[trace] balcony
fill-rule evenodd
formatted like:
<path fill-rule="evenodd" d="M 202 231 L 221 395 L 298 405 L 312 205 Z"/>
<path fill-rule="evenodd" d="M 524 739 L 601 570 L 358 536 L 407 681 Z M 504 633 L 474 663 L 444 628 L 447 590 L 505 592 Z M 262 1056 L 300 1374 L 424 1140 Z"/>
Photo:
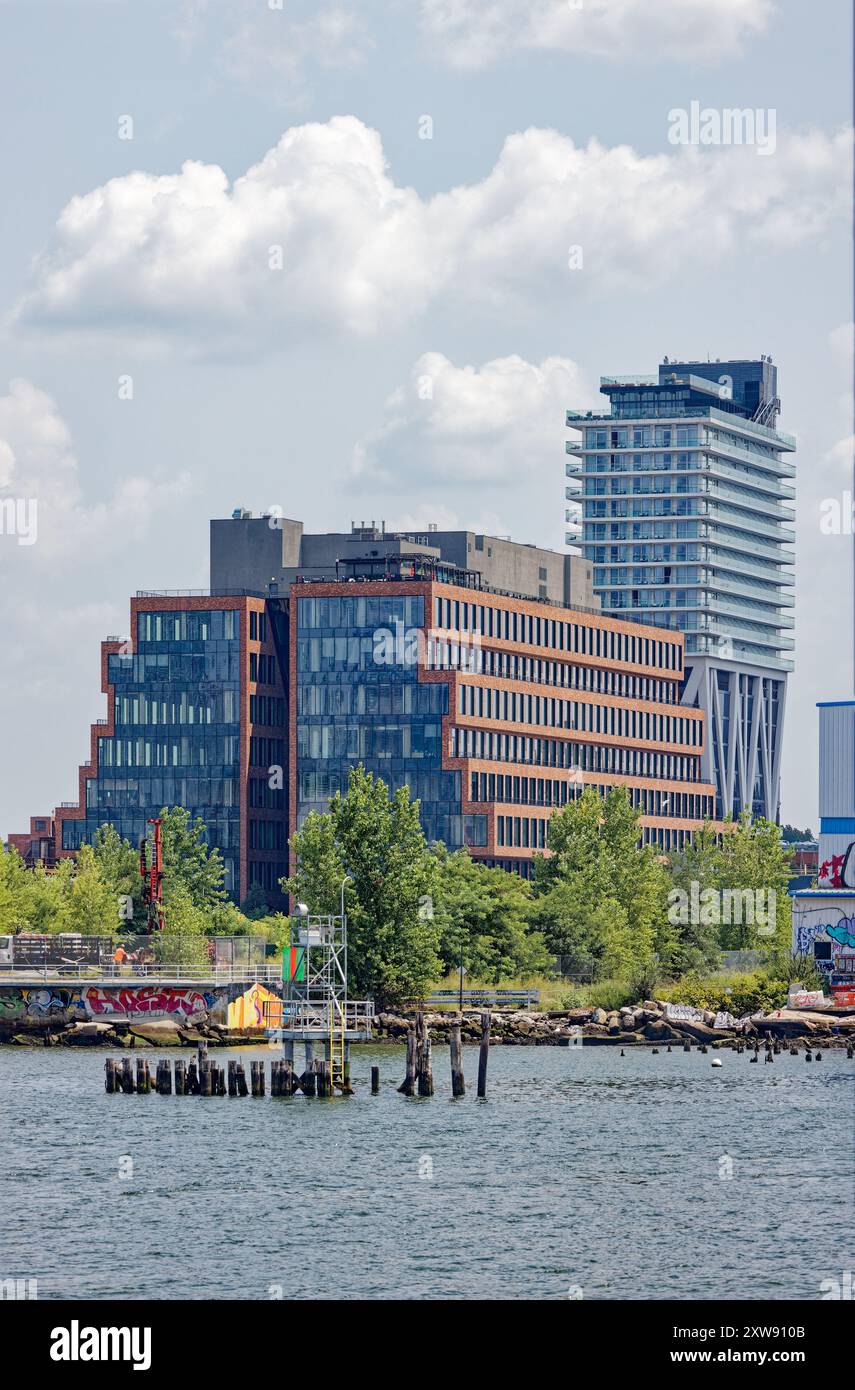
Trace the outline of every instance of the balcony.
<path fill-rule="evenodd" d="M 764 537 L 783 544 L 795 544 L 795 532 L 790 528 L 759 520 L 735 510 L 729 505 L 712 500 L 707 506 L 706 514 L 709 519 L 744 532 L 753 537 Z"/>

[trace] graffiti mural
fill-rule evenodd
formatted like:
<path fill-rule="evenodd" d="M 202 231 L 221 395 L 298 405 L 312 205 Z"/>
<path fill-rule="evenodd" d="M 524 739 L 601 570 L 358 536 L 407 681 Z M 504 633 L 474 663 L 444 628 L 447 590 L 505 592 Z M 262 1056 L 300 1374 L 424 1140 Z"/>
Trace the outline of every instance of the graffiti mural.
<path fill-rule="evenodd" d="M 84 1012 L 79 989 L 43 987 L 11 987 L 0 992 L 0 1022 L 20 1020 L 46 1020 Z"/>
<path fill-rule="evenodd" d="M 839 855 L 833 854 L 821 863 L 818 869 L 817 883 L 820 887 L 833 888 L 855 887 L 855 843 L 850 843 L 844 852 Z"/>
<path fill-rule="evenodd" d="M 214 1002 L 214 992 L 195 988 L 186 988 L 156 985 L 106 989 L 95 986 L 85 987 L 83 991 L 83 1003 L 87 1013 L 94 1017 L 152 1015 L 182 1015 L 186 1017 L 208 1011 Z"/>
<path fill-rule="evenodd" d="M 261 984 L 255 983 L 243 993 L 229 1003 L 227 1013 L 227 1026 L 234 1029 L 259 1028 L 265 1028 L 265 1004 L 270 1001 L 277 1002 L 277 996 L 273 994 Z"/>

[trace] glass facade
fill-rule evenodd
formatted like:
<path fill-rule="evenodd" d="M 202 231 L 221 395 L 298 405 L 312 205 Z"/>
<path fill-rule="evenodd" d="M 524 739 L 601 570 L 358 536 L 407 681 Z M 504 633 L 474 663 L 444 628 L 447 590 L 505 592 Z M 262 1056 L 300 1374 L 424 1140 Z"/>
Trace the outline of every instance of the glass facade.
<path fill-rule="evenodd" d="M 602 377 L 601 389 L 610 399 L 610 416 L 568 412 L 567 423 L 581 438 L 567 444 L 568 496 L 579 497 L 583 511 L 582 552 L 592 561 L 594 586 L 606 613 L 682 631 L 685 635 L 685 701 L 706 711 L 708 734 L 702 775 L 716 782 L 718 816 L 738 815 L 743 808 L 775 820 L 778 813 L 782 724 L 787 673 L 793 666 L 794 464 L 786 457 L 796 442 L 778 429 L 777 370 L 766 357 L 759 360 L 661 364 L 657 377 Z"/>
<path fill-rule="evenodd" d="M 448 685 L 418 681 L 418 665 L 425 619 L 423 596 L 294 597 L 297 607 L 297 824 L 302 824 L 310 810 L 326 811 L 330 797 L 346 789 L 350 768 L 360 762 L 394 791 L 405 785 L 421 804 L 421 819 L 427 837 L 457 848 L 466 843 L 485 843 L 484 817 L 462 817 L 460 772 L 442 770 L 442 717 L 448 713 Z"/>
<path fill-rule="evenodd" d="M 240 612 L 213 608 L 209 611 L 137 611 L 134 653 L 108 656 L 108 678 L 115 691 L 115 732 L 98 739 L 98 774 L 86 782 L 85 818 L 63 820 L 62 847 L 70 850 L 91 839 L 100 825 L 107 822 L 134 844 L 146 833 L 146 821 L 167 806 L 181 805 L 205 820 L 211 845 L 219 849 L 225 862 L 227 888 L 234 894 L 239 886 L 240 767 Z"/>
<path fill-rule="evenodd" d="M 602 378 L 602 389 L 611 399 L 610 417 L 568 415 L 568 423 L 580 432 L 581 440 L 566 447 L 576 461 L 567 465 L 568 475 L 578 478 L 583 512 L 582 550 L 594 565 L 594 585 L 606 612 L 636 621 L 675 628 L 686 633 L 685 656 L 706 654 L 741 660 L 785 671 L 792 669 L 793 586 L 793 465 L 783 457 L 793 442 L 754 417 L 764 412 L 773 420 L 774 369 L 765 361 L 757 363 L 671 364 L 660 369 L 660 379 Z"/>

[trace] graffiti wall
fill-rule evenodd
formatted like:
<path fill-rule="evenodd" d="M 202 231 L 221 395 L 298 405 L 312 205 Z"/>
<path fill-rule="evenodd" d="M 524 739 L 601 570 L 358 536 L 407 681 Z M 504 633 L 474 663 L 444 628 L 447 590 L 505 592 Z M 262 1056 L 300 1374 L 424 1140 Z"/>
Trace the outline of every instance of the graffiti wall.
<path fill-rule="evenodd" d="M 227 1027 L 237 1030 L 265 1028 L 266 1024 L 265 1015 L 265 1005 L 271 1001 L 278 1002 L 278 997 L 263 985 L 255 983 L 227 1005 Z"/>
<path fill-rule="evenodd" d="M 196 1014 L 207 1013 L 214 1003 L 214 991 L 191 987 L 185 988 L 169 986 L 152 985 L 111 988 L 86 986 L 81 990 L 82 1004 L 87 1015 L 96 1019 L 109 1019 L 114 1017 L 167 1016 L 179 1015 L 186 1018 Z"/>
<path fill-rule="evenodd" d="M 48 985 L 32 987 L 5 985 L 0 987 L 0 1025 L 34 1025 L 51 1019 L 59 1023 L 93 1020 L 106 1021 L 147 1017 L 178 1017 L 184 1019 L 208 1013 L 215 1005 L 215 991 L 211 989 L 154 985 L 131 985 L 112 987 L 85 985 L 64 987 Z"/>

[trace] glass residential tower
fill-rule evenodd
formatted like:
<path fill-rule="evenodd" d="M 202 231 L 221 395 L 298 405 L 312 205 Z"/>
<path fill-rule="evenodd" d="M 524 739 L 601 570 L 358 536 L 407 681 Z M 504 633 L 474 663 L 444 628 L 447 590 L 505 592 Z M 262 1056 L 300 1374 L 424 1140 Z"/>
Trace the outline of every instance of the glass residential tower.
<path fill-rule="evenodd" d="M 703 709 L 708 717 L 703 775 L 716 786 L 717 816 L 737 815 L 743 810 L 777 820 L 787 672 L 792 669 L 794 464 L 787 458 L 796 440 L 778 430 L 777 370 L 768 357 L 755 360 L 661 363 L 657 376 L 602 377 L 601 391 L 610 398 L 610 414 L 567 412 L 567 425 L 582 437 L 567 443 L 566 501 L 582 504 L 581 524 L 567 530 L 567 544 L 579 545 L 594 567 L 594 586 L 605 612 L 628 620 L 676 629 L 686 634 L 683 703 Z"/>

